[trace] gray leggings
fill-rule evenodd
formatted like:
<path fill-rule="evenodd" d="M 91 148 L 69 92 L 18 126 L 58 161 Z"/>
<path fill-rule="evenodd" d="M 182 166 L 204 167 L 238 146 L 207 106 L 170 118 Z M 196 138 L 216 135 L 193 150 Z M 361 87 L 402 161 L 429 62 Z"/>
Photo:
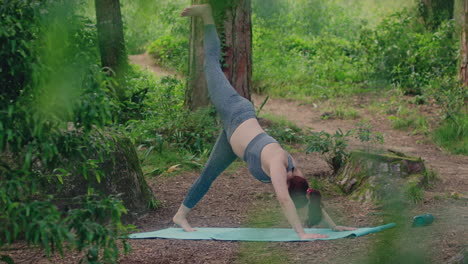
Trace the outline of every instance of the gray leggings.
<path fill-rule="evenodd" d="M 204 27 L 204 71 L 209 93 L 211 100 L 222 119 L 223 129 L 216 142 L 209 158 L 201 174 L 192 186 L 187 194 L 183 203 L 187 208 L 193 208 L 206 193 L 213 182 L 237 157 L 232 150 L 229 140 L 236 128 L 247 119 L 256 118 L 255 110 L 251 102 L 239 95 L 234 89 L 226 78 L 221 68 L 220 61 L 220 43 L 215 26 L 211 24 Z"/>

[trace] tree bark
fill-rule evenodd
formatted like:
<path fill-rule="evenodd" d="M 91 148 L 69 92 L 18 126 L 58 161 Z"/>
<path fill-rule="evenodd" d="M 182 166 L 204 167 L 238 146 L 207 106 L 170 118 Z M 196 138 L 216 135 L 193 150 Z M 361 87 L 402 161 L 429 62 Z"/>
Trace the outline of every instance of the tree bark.
<path fill-rule="evenodd" d="M 191 20 L 191 31 L 189 45 L 189 77 L 187 81 L 187 86 L 185 98 L 185 104 L 192 111 L 210 104 L 207 87 L 207 84 L 204 76 L 203 67 L 204 50 L 203 49 L 203 27 L 204 27 L 202 19 L 194 16 Z M 207 0 L 192 0 L 192 4 L 202 4 L 207 3 Z"/>
<path fill-rule="evenodd" d="M 252 82 L 251 78 L 252 74 L 252 38 L 251 15 L 251 4 L 250 0 L 237 0 L 235 4 L 226 10 L 226 19 L 224 22 L 224 28 L 225 44 L 223 49 L 225 56 L 225 63 L 223 66 L 223 70 L 228 79 L 239 94 L 251 101 L 251 90 Z"/>
<path fill-rule="evenodd" d="M 461 17 L 462 24 L 461 27 L 461 31 L 460 54 L 460 66 L 459 77 L 464 86 L 468 86 L 468 38 L 467 40 L 468 32 L 468 0 L 464 0 L 463 3 L 463 11 Z"/>
<path fill-rule="evenodd" d="M 218 34 L 221 41 L 223 57 L 221 59 L 222 69 L 230 83 L 239 94 L 251 101 L 250 91 L 252 83 L 251 79 L 252 71 L 252 52 L 251 19 L 251 4 L 250 0 L 233 0 L 228 2 L 211 1 L 217 27 Z M 189 57 L 189 78 L 187 84 L 185 103 L 191 110 L 195 110 L 200 107 L 208 106 L 210 102 L 208 96 L 206 82 L 203 71 L 203 24 L 200 18 L 192 18 Z M 203 0 L 192 0 L 192 4 L 199 4 L 206 3 L 209 1 Z"/>
<path fill-rule="evenodd" d="M 99 48 L 100 50 L 102 67 L 106 68 L 109 72 L 113 72 L 117 80 L 121 80 L 123 77 L 128 65 L 128 60 L 126 55 L 121 14 L 120 5 L 119 0 L 95 0 L 95 5 L 96 13 Z M 124 92 L 122 87 L 119 87 L 116 95 L 120 98 L 124 98 Z"/>

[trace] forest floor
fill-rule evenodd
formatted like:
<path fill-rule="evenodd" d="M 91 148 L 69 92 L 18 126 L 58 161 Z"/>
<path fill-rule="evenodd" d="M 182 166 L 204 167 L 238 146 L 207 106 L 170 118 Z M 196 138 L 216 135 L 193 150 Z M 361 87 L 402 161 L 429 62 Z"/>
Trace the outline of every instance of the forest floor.
<path fill-rule="evenodd" d="M 393 246 L 402 251 L 410 249 L 423 254 L 429 263 L 445 263 L 468 245 L 468 199 L 455 199 L 453 194 L 468 195 L 468 156 L 449 154 L 432 143 L 424 136 L 392 129 L 389 118 L 377 114 L 368 107 L 373 102 L 386 100 L 385 96 L 365 94 L 346 99 L 347 105 L 356 107 L 360 117 L 356 120 L 340 120 L 336 119 L 322 120 L 321 116 L 325 110 L 333 107 L 333 102 L 319 102 L 312 104 L 286 99 L 270 98 L 261 112 L 282 116 L 303 128 L 333 133 L 339 128 L 345 131 L 355 128 L 356 123 L 361 119 L 367 119 L 375 131 L 383 132 L 386 140 L 382 148 L 390 148 L 414 156 L 421 157 L 429 168 L 437 172 L 439 178 L 426 190 L 422 203 L 408 207 L 407 220 L 410 225 L 412 216 L 428 212 L 434 215 L 435 220 L 432 225 L 420 228 L 405 228 L 403 233 L 393 241 Z M 177 240 L 168 239 L 130 240 L 133 252 L 120 258 L 119 263 L 315 263 L 389 263 L 383 259 L 369 258 L 375 251 L 383 232 L 353 239 L 344 239 L 324 241 L 284 243 L 265 243 Z M 266 210 L 281 219 L 279 226 L 288 227 L 287 222 L 283 218 L 274 197 L 274 192 L 271 184 L 263 184 L 250 175 L 244 163 L 237 162 L 216 180 L 205 197 L 190 214 L 189 220 L 193 227 L 244 227 L 260 221 L 269 221 L 262 218 L 261 212 Z M 148 214 L 135 223 L 140 232 L 151 231 L 173 227 L 172 219 L 193 181 L 198 177 L 199 170 L 172 177 L 156 177 L 147 180 L 161 204 L 160 208 Z M 345 196 L 324 197 L 324 202 L 337 224 L 359 227 L 363 227 L 383 224 L 384 220 L 381 209 L 369 204 L 364 204 L 351 200 Z M 309 177 L 325 177 L 332 174 L 328 166 L 317 154 L 306 154 L 302 151 L 292 153 L 303 173 Z M 146 55 L 131 56 L 131 61 L 155 72 L 158 76 L 170 74 L 163 69 L 154 65 Z M 55 257 L 49 261 L 41 256 L 20 258 L 18 263 L 73 263 L 75 258 L 68 256 L 65 260 Z M 265 100 L 265 95 L 253 95 L 254 104 L 258 106 Z M 423 112 L 428 115 L 435 114 L 436 108 L 426 107 Z M 350 141 L 350 149 L 360 148 L 358 140 Z M 15 256 L 26 255 L 17 252 L 11 255 L 17 260 Z M 269 261 L 270 257 L 282 259 Z M 413 263 L 409 260 L 399 263 Z"/>

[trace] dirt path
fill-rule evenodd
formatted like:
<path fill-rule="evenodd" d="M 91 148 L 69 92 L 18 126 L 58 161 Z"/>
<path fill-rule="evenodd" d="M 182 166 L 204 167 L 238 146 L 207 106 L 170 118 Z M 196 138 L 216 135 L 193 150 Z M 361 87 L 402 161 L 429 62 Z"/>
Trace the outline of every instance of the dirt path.
<path fill-rule="evenodd" d="M 180 77 L 176 72 L 170 71 L 161 67 L 160 66 L 155 64 L 148 53 L 142 53 L 144 54 L 134 55 L 130 55 L 129 57 L 129 61 L 134 64 L 139 65 L 145 69 L 152 71 L 157 77 L 161 77 L 169 75 L 175 75 Z"/>
<path fill-rule="evenodd" d="M 368 119 L 375 130 L 385 133 L 385 147 L 394 149 L 423 158 L 428 166 L 438 172 L 440 179 L 426 194 L 424 202 L 411 210 L 414 214 L 426 212 L 432 212 L 437 220 L 432 226 L 425 229 L 427 234 L 425 245 L 433 263 L 443 263 L 457 252 L 464 244 L 468 244 L 468 202 L 446 198 L 451 192 L 468 193 L 468 157 L 447 154 L 431 143 L 416 144 L 424 138 L 404 132 L 393 130 L 387 120 L 361 109 L 359 115 Z M 247 221 L 250 212 L 258 208 L 273 191 L 271 185 L 263 184 L 251 177 L 244 165 L 238 165 L 236 169 L 225 172 L 216 180 L 209 192 L 190 215 L 190 220 L 194 227 L 238 227 Z M 160 240 L 132 240 L 133 253 L 121 259 L 120 263 L 236 263 L 239 242 Z M 293 263 L 350 263 L 365 259 L 375 241 L 375 235 L 369 235 L 358 239 L 346 239 L 331 241 L 320 241 L 312 243 L 271 243 L 272 250 L 285 250 Z M 149 179 L 149 182 L 158 198 L 162 200 L 163 207 L 141 219 L 137 224 L 141 231 L 148 231 L 172 226 L 171 218 L 176 211 L 191 183 L 196 179 L 198 171 L 172 178 Z M 317 108 L 287 99 L 270 99 L 262 111 L 283 116 L 304 128 L 311 128 L 315 131 L 333 132 L 340 127 L 344 131 L 354 128 L 357 121 L 335 120 L 322 120 L 320 117 L 323 107 L 319 104 Z M 337 221 L 343 224 L 358 226 L 378 224 L 383 220 L 369 214 L 374 208 L 351 201 L 343 197 L 331 197 L 325 202 L 338 216 Z M 315 155 L 307 155 L 295 152 L 294 156 L 307 175 L 323 175 L 329 172 L 328 166 Z M 131 61 L 156 72 L 160 76 L 166 74 L 161 68 L 154 65 L 147 55 L 131 56 Z M 265 96 L 253 95 L 254 105 L 260 105 Z M 357 147 L 359 142 L 352 141 L 350 146 Z M 356 105 L 364 100 L 356 97 Z"/>

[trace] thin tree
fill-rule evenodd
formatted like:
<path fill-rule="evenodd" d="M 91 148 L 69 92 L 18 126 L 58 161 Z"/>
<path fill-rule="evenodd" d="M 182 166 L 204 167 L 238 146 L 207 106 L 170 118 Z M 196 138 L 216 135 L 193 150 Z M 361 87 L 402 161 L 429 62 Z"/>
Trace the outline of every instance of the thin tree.
<path fill-rule="evenodd" d="M 461 19 L 461 25 L 460 58 L 460 66 L 459 77 L 464 86 L 468 86 L 468 38 L 467 40 L 468 34 L 468 0 L 463 0 L 463 5 Z"/>
<path fill-rule="evenodd" d="M 119 0 L 95 0 L 95 5 L 96 13 L 99 48 L 101 56 L 101 63 L 103 67 L 109 70 L 109 74 L 113 73 L 119 82 L 123 77 L 128 66 L 128 60 L 126 54 L 123 32 L 123 28 L 121 15 L 120 4 Z M 122 85 L 119 85 L 116 92 L 118 97 L 123 100 L 124 97 L 124 93 Z"/>
<path fill-rule="evenodd" d="M 214 0 L 210 1 L 202 0 L 192 0 L 192 4 L 201 4 L 209 2 L 212 6 L 218 32 L 221 38 L 223 57 L 221 62 L 223 70 L 227 78 L 240 95 L 250 100 L 252 68 L 251 5 L 250 0 L 232 0 L 224 1 Z M 191 29 L 189 59 L 189 79 L 188 77 L 185 105 L 192 110 L 209 105 L 208 93 L 203 71 L 203 24 L 200 18 L 192 18 L 191 25 Z"/>

